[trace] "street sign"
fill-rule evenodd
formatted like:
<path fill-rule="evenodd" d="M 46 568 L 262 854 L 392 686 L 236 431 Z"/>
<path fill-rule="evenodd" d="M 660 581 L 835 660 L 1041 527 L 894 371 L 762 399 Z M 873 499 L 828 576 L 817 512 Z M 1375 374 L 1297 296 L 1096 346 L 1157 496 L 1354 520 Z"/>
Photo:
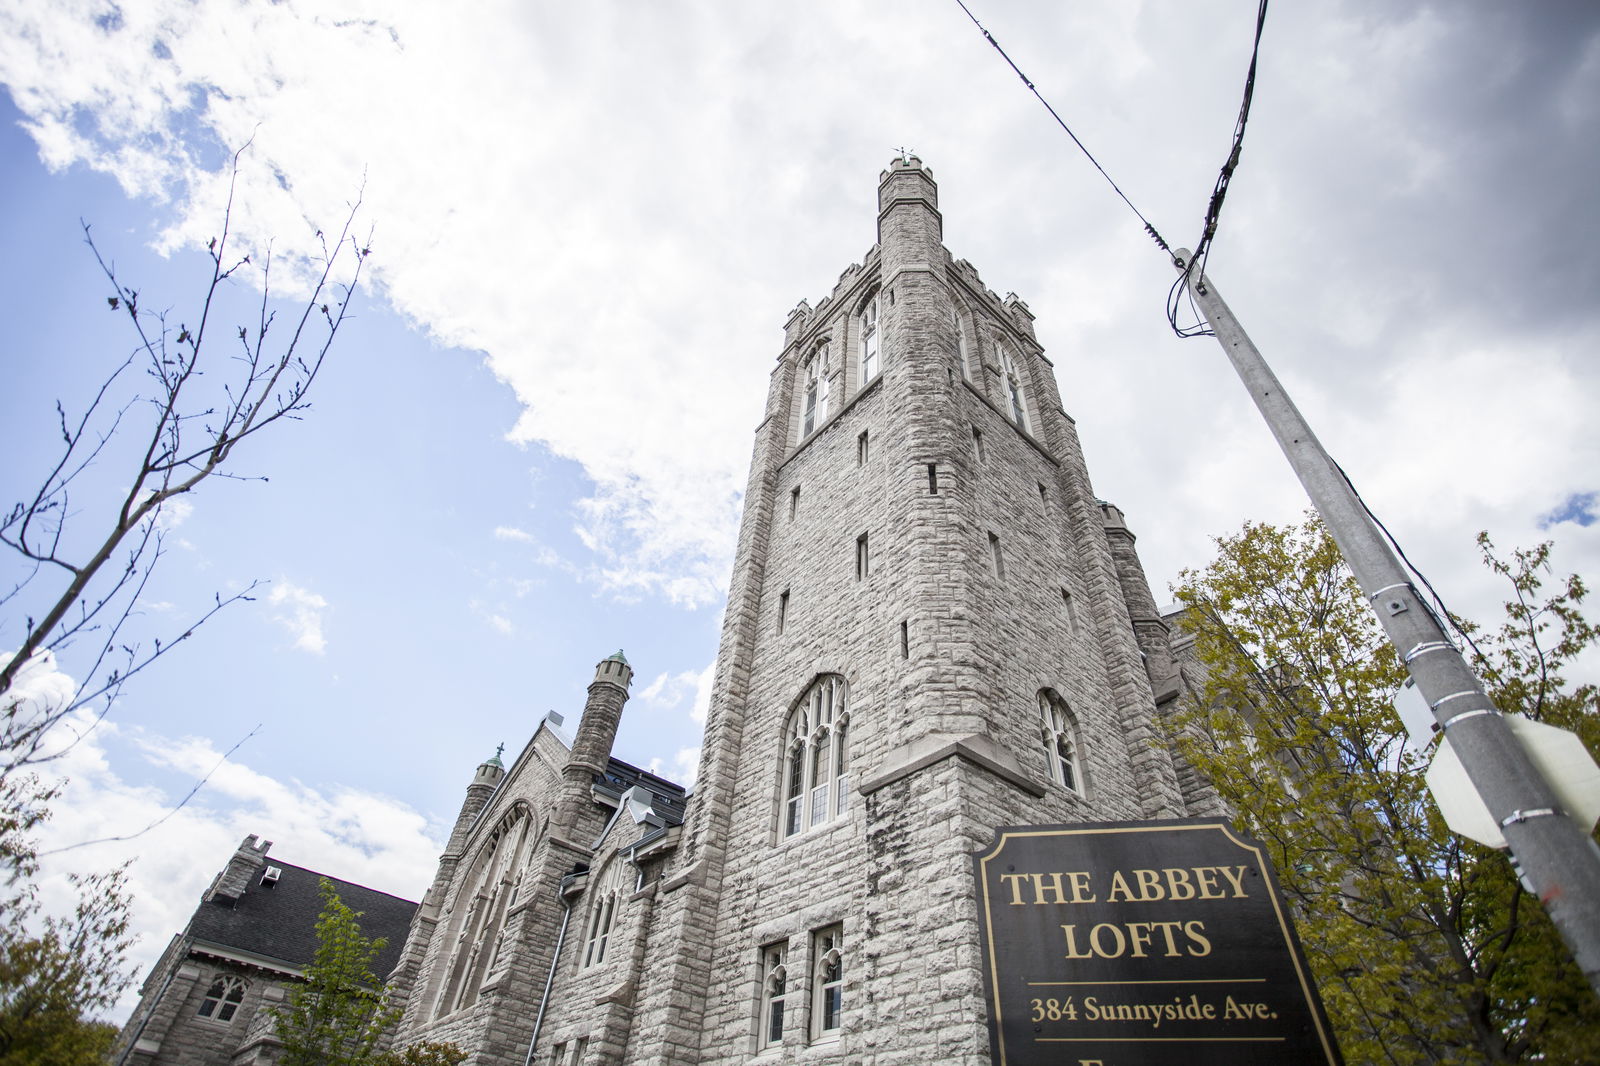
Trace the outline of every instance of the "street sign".
<path fill-rule="evenodd" d="M 1219 819 L 1001 827 L 991 848 L 975 853 L 993 1066 L 1150 1066 L 1180 1062 L 1187 1066 L 1263 1066 L 1286 1063 L 1338 1065 L 1341 1060 L 1262 848 Z"/>

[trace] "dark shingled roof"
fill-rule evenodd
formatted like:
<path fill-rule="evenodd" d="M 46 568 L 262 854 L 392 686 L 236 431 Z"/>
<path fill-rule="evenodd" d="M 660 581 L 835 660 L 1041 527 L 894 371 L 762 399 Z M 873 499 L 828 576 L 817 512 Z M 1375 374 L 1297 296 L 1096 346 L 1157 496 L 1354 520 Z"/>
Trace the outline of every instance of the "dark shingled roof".
<path fill-rule="evenodd" d="M 684 787 L 611 756 L 608 760 L 608 772 L 602 777 L 597 778 L 596 784 L 614 795 L 619 795 L 635 785 L 642 785 L 655 795 L 654 810 L 665 819 L 668 826 L 681 824 L 685 815 L 687 796 Z"/>
<path fill-rule="evenodd" d="M 270 859 L 252 875 L 243 897 L 234 902 L 221 897 L 201 903 L 191 920 L 185 936 L 278 960 L 302 969 L 313 960 L 317 946 L 316 923 L 323 906 L 318 886 L 323 874 Z M 373 972 L 382 981 L 397 963 L 418 904 L 335 878 L 328 878 L 345 905 L 360 914 L 358 921 L 363 935 L 370 938 L 386 937 L 387 944 L 374 961 Z M 277 882 L 264 885 L 261 880 L 267 864 L 282 870 Z"/>

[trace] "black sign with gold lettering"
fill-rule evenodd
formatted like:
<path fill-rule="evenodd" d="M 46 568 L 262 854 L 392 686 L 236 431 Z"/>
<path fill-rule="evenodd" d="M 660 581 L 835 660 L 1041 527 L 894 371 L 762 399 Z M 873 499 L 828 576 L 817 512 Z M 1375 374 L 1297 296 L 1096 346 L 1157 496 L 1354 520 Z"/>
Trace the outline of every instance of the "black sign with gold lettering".
<path fill-rule="evenodd" d="M 994 1066 L 1139 1066 L 1180 1062 L 1188 1066 L 1342 1062 L 1261 846 L 1218 819 L 1001 827 L 991 848 L 974 854 Z"/>

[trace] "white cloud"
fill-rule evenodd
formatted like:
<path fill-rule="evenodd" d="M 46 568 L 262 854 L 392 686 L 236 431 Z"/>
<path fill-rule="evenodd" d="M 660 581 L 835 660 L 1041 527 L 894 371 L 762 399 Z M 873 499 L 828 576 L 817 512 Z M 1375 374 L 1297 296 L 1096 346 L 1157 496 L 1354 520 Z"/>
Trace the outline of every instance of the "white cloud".
<path fill-rule="evenodd" d="M 266 602 L 281 610 L 272 617 L 287 629 L 294 638 L 294 647 L 320 656 L 326 650 L 326 641 L 323 630 L 324 616 L 330 606 L 323 597 L 286 580 L 281 580 L 275 584 Z"/>
<path fill-rule="evenodd" d="M 102 723 L 90 730 L 90 719 L 79 711 L 67 724 L 87 737 L 47 768 L 67 782 L 39 836 L 40 851 L 45 854 L 40 886 L 45 912 L 58 913 L 72 906 L 68 873 L 101 871 L 131 859 L 132 932 L 139 938 L 128 960 L 141 980 L 174 933 L 182 929 L 206 886 L 246 834 L 255 833 L 281 843 L 273 854 L 286 861 L 414 900 L 429 884 L 441 845 L 423 815 L 389 796 L 343 788 L 326 789 L 275 780 L 234 759 L 218 767 L 222 753 L 210 739 L 163 737 Z M 144 762 L 196 780 L 215 770 L 206 786 L 183 809 L 172 811 L 182 792 L 132 784 L 112 767 L 107 748 L 129 742 Z M 112 1012 L 113 1020 L 125 1018 L 137 998 L 137 980 Z M 132 840 L 79 844 L 133 834 Z"/>
<path fill-rule="evenodd" d="M 711 687 L 716 666 L 714 661 L 700 671 L 666 672 L 658 674 L 650 683 L 633 695 L 633 702 L 655 710 L 667 710 L 682 709 L 686 700 L 690 700 L 688 712 L 694 722 L 704 723 L 709 705 Z"/>
<path fill-rule="evenodd" d="M 503 526 L 497 526 L 494 531 L 495 539 L 531 543 L 535 542 L 535 538 L 529 533 L 519 528 Z"/>
<path fill-rule="evenodd" d="M 512 622 L 504 616 L 497 613 L 488 615 L 488 620 L 491 626 L 499 632 L 505 635 L 511 635 L 514 631 L 514 627 Z"/>
<path fill-rule="evenodd" d="M 88 164 L 173 205 L 166 243 L 203 243 L 216 223 L 223 145 L 253 140 L 240 200 L 240 237 L 304 248 L 308 219 L 334 219 L 365 172 L 367 209 L 379 225 L 373 276 L 395 308 L 442 342 L 480 349 L 522 406 L 510 435 L 580 464 L 590 486 L 573 519 L 590 557 L 574 563 L 539 545 L 536 559 L 620 597 L 702 604 L 716 599 L 729 567 L 746 459 L 787 307 L 826 294 L 841 266 L 874 243 L 873 179 L 895 143 L 912 142 L 938 174 L 949 248 L 1031 303 L 1099 491 L 1125 508 L 1156 586 L 1209 556 L 1208 536 L 1254 519 L 1292 519 L 1305 505 L 1210 340 L 1173 341 L 1159 311 L 1171 271 L 1108 190 L 956 8 L 820 0 L 798 21 L 765 4 L 549 5 L 487 0 L 466 20 L 445 6 L 357 0 L 216 5 L 146 0 L 99 27 L 90 0 L 17 0 L 0 8 L 0 70 L 50 165 Z M 1400 431 L 1432 459 L 1403 496 L 1375 487 L 1374 506 L 1450 517 L 1406 530 L 1408 551 L 1422 543 L 1471 576 L 1471 533 L 1492 524 L 1510 541 L 1570 493 L 1594 490 L 1594 435 L 1565 408 L 1600 390 L 1593 258 L 1600 74 L 1593 13 L 1554 17 L 1526 5 L 1395 6 L 1351 0 L 1273 9 L 1248 134 L 1211 263 L 1215 278 L 1342 463 L 1365 484 L 1400 482 L 1392 437 Z M 1254 13 L 1247 5 L 1191 3 L 992 6 L 987 23 L 1169 240 L 1191 242 L 1235 118 Z M 1441 379 L 1464 365 L 1434 336 L 1441 324 L 1505 375 Z M 1533 382 L 1562 381 L 1559 418 L 1539 420 Z M 1581 537 L 1573 568 L 1593 571 L 1600 557 Z M 1498 379 L 1522 402 L 1502 413 Z"/>
<path fill-rule="evenodd" d="M 43 651 L 35 654 L 18 672 L 6 694 L 8 704 L 15 700 L 15 718 L 25 719 L 33 715 L 53 713 L 70 705 L 77 692 L 77 682 L 60 670 L 53 652 Z M 0 666 L 8 665 L 15 656 L 16 652 L 0 652 Z"/>
<path fill-rule="evenodd" d="M 164 531 L 171 531 L 183 524 L 194 512 L 194 503 L 185 496 L 175 496 L 163 502 L 157 515 L 157 526 Z"/>
<path fill-rule="evenodd" d="M 680 748 L 674 756 L 670 766 L 660 757 L 653 758 L 646 768 L 649 772 L 680 784 L 692 792 L 697 779 L 702 748 L 698 746 Z"/>

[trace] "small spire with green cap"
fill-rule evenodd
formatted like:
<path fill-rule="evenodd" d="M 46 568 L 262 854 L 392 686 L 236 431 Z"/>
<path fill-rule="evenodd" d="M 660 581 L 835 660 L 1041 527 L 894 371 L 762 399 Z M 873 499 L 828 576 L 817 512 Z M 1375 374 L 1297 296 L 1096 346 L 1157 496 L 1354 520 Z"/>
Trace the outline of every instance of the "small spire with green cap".
<path fill-rule="evenodd" d="M 500 757 L 503 753 L 505 746 L 503 742 L 497 745 L 495 754 L 486 760 L 486 764 L 503 769 L 503 763 Z"/>
<path fill-rule="evenodd" d="M 607 658 L 612 661 L 617 661 L 627 665 L 628 662 L 621 648 L 617 652 Z"/>

